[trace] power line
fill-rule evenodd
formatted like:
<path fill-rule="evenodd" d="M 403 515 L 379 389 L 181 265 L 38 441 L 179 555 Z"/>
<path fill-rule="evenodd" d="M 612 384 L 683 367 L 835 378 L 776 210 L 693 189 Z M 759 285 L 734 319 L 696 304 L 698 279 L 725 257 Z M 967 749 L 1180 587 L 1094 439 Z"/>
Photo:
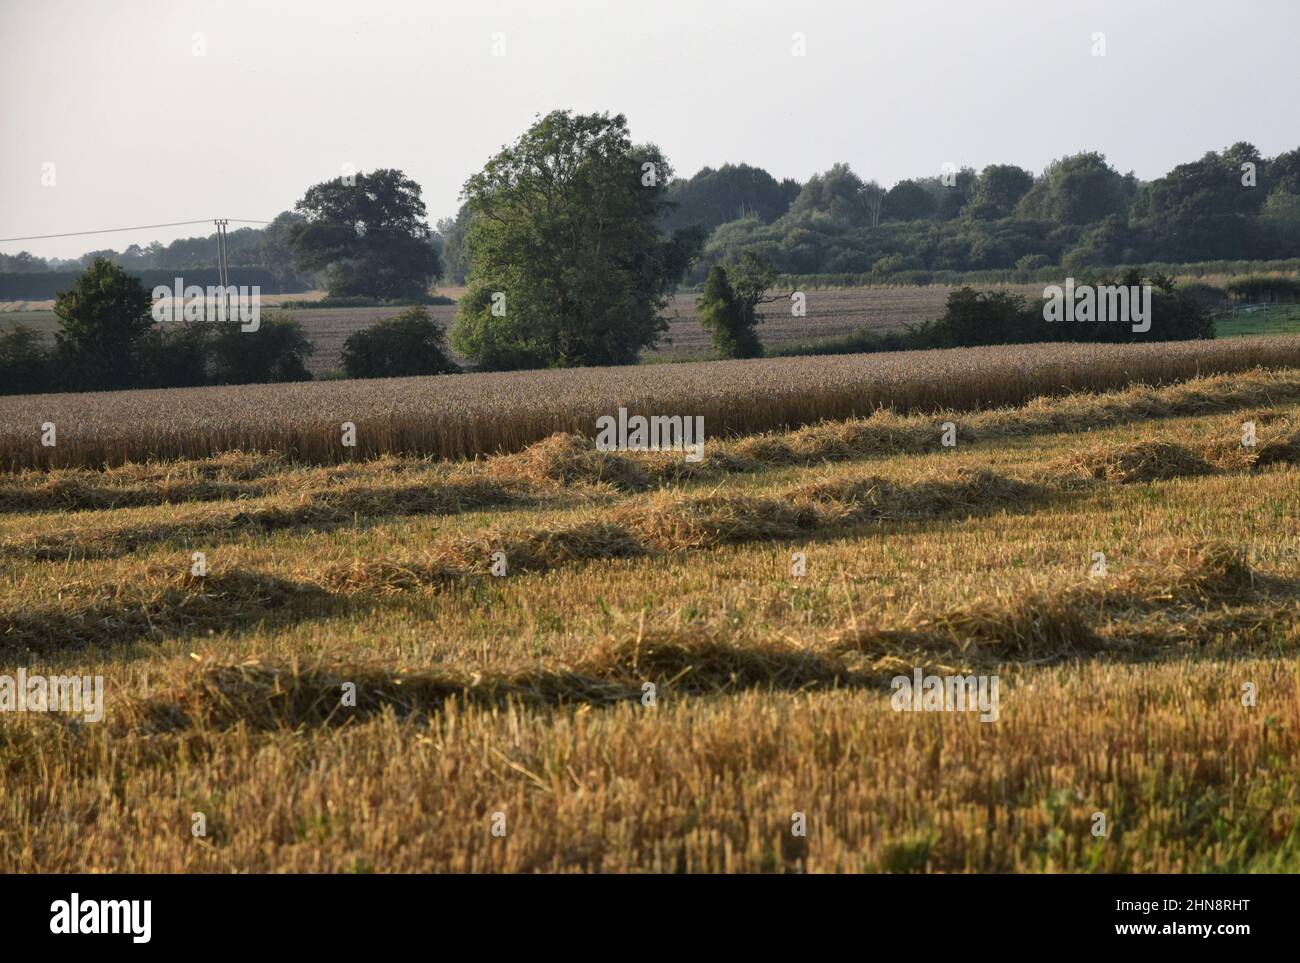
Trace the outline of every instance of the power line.
<path fill-rule="evenodd" d="M 98 234 L 144 230 L 177 226 L 183 226 L 212 223 L 214 219 L 209 218 L 199 220 L 109 229 L 34 236 L 7 238 L 0 238 L 0 243 L 92 235 Z M 272 221 L 245 219 L 225 219 L 229 222 L 248 224 L 270 224 Z"/>

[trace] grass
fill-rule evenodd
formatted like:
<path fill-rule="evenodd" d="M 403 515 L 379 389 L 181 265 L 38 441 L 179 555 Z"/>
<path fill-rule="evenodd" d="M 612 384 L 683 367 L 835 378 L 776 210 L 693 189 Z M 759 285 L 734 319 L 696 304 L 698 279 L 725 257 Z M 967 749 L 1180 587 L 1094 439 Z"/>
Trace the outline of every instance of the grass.
<path fill-rule="evenodd" d="M 1265 305 L 1261 310 L 1250 314 L 1239 312 L 1235 314 L 1218 316 L 1215 321 L 1216 335 L 1221 338 L 1228 337 L 1267 335 L 1287 335 L 1300 333 L 1300 305 L 1295 304 Z"/>

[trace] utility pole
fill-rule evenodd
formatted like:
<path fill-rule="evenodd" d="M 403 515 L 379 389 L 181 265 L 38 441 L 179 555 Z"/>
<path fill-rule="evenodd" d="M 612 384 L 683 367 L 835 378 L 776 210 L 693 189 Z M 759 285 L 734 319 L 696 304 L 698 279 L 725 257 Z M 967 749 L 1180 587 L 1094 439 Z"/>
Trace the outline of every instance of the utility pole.
<path fill-rule="evenodd" d="M 222 321 L 226 320 L 229 315 L 229 303 L 227 290 L 229 283 L 229 278 L 226 230 L 228 223 L 228 219 L 216 219 L 214 222 L 217 228 L 219 282 L 221 289 L 221 300 L 222 308 L 220 316 Z"/>

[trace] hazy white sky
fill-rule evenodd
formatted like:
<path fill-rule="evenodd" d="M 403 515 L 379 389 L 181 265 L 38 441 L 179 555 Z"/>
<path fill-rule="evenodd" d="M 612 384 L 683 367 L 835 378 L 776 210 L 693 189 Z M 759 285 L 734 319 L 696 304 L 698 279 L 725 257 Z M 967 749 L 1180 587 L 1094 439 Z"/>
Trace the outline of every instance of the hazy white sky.
<path fill-rule="evenodd" d="M 1251 140 L 1266 156 L 1300 146 L 1300 86 L 1294 46 L 1300 34 L 1300 0 L 901 0 L 897 2 L 830 0 L 653 0 L 649 2 L 562 0 L 0 0 L 0 238 L 217 217 L 268 219 L 291 206 L 310 184 L 341 174 L 343 166 L 400 168 L 422 185 L 431 221 L 454 212 L 461 183 L 540 114 L 556 108 L 626 113 L 636 140 L 657 142 L 681 174 L 740 160 L 801 180 L 839 160 L 888 186 L 902 177 L 939 173 L 942 164 L 1018 163 L 1038 172 L 1050 159 L 1085 148 L 1102 150 L 1116 167 L 1145 178 L 1238 140 Z M 0 250 L 61 257 L 211 231 L 200 226 L 0 245 Z M 792 56 L 793 33 L 806 35 L 806 57 Z M 1105 57 L 1092 56 L 1096 32 L 1105 34 Z M 505 34 L 505 57 L 492 53 L 495 33 Z M 46 163 L 54 163 L 54 187 L 41 184 Z M 195 34 L 202 34 L 206 55 L 194 56 Z"/>

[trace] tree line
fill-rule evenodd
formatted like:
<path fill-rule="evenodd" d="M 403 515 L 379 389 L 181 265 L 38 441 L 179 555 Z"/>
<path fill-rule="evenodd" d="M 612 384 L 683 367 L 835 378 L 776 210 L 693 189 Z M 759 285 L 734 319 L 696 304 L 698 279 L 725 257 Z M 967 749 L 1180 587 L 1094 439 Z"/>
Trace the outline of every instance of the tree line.
<path fill-rule="evenodd" d="M 334 299 L 366 299 L 397 304 L 427 299 L 430 286 L 454 264 L 465 285 L 450 332 L 451 345 L 479 370 L 631 364 L 668 329 L 662 310 L 682 280 L 701 280 L 700 319 L 723 357 L 750 357 L 763 352 L 756 330 L 775 275 L 819 268 L 853 270 L 882 245 L 910 244 L 881 258 L 893 267 L 961 259 L 979 250 L 981 263 L 1006 261 L 1021 249 L 1007 237 L 1027 237 L 1057 253 L 1074 238 L 1066 269 L 1100 277 L 1089 265 L 1138 261 L 1143 232 L 1168 230 L 1183 245 L 1257 222 L 1280 237 L 1300 185 L 1296 151 L 1266 161 L 1249 145 L 1236 145 L 1146 185 L 1111 168 L 1099 154 L 1079 154 L 1054 163 L 1038 178 L 1008 164 L 901 182 L 886 192 L 841 164 L 799 186 L 741 165 L 679 179 L 657 145 L 633 143 L 624 116 L 555 111 L 541 118 L 465 182 L 459 216 L 431 230 L 419 185 L 398 169 L 381 169 L 315 184 L 279 222 L 278 237 L 296 271 L 313 272 Z M 26 371 L 24 384 L 82 389 L 291 380 L 308 376 L 303 360 L 311 345 L 293 321 L 272 317 L 257 338 L 224 324 L 153 325 L 148 292 L 114 259 L 97 256 L 55 306 L 61 329 L 52 350 L 30 331 L 10 332 L 0 344 L 0 373 Z M 1042 328 L 1038 310 L 1004 295 L 966 290 L 932 324 L 892 338 L 905 346 L 1123 337 L 1111 328 Z M 453 371 L 440 328 L 416 310 L 354 335 L 343 361 L 353 377 Z M 1156 339 L 1213 336 L 1195 304 L 1158 277 Z M 1041 251 L 1018 257 L 1016 264 L 1035 264 L 1051 256 Z M 1219 218 L 1215 232 L 1193 230 L 1207 218 Z M 1083 245 L 1102 253 L 1074 258 Z"/>
<path fill-rule="evenodd" d="M 1085 152 L 1056 159 L 1037 175 L 1014 164 L 991 164 L 979 171 L 966 167 L 904 179 L 887 189 L 841 163 L 800 183 L 743 163 L 703 169 L 690 178 L 667 179 L 658 224 L 664 233 L 699 226 L 707 240 L 685 280 L 702 284 L 711 266 L 754 251 L 781 274 L 869 276 L 880 280 L 926 272 L 1099 268 L 1138 263 L 1300 258 L 1300 148 L 1266 159 L 1252 144 L 1241 142 L 1178 166 L 1151 182 L 1120 172 L 1100 153 Z M 467 195 L 457 213 L 428 228 L 418 186 L 397 171 L 378 171 L 313 186 L 293 210 L 281 213 L 266 229 L 241 228 L 228 233 L 230 262 L 237 268 L 264 268 L 285 292 L 319 286 L 338 296 L 381 298 L 392 293 L 398 276 L 462 285 L 470 275 L 472 253 L 466 243 L 475 206 Z M 0 253 L 0 274 L 81 269 L 100 256 L 133 272 L 211 267 L 217 259 L 216 234 L 117 250 L 105 249 L 66 261 Z M 341 231 L 322 237 L 320 224 L 344 224 L 350 219 L 421 242 L 392 247 L 383 266 L 355 259 L 356 239 Z M 377 273 L 374 283 L 354 277 L 360 266 Z M 294 239 L 309 225 L 316 225 L 305 247 Z M 378 224 L 373 214 L 398 211 L 395 221 Z"/>
<path fill-rule="evenodd" d="M 1055 160 L 1038 175 L 1010 163 L 958 169 L 905 179 L 886 189 L 841 163 L 801 184 L 744 163 L 704 169 L 689 179 L 675 179 L 668 187 L 661 225 L 666 232 L 695 225 L 706 230 L 707 242 L 685 280 L 702 284 L 712 266 L 753 251 L 782 275 L 863 275 L 879 281 L 924 272 L 1061 268 L 1070 272 L 1152 262 L 1178 263 L 1227 259 L 1263 260 L 1300 257 L 1300 148 L 1266 158 L 1244 141 L 1181 165 L 1149 183 L 1115 169 L 1100 152 L 1084 152 Z M 469 274 L 471 254 L 464 245 L 474 207 L 466 203 L 454 219 L 439 221 L 446 278 L 459 283 Z"/>

